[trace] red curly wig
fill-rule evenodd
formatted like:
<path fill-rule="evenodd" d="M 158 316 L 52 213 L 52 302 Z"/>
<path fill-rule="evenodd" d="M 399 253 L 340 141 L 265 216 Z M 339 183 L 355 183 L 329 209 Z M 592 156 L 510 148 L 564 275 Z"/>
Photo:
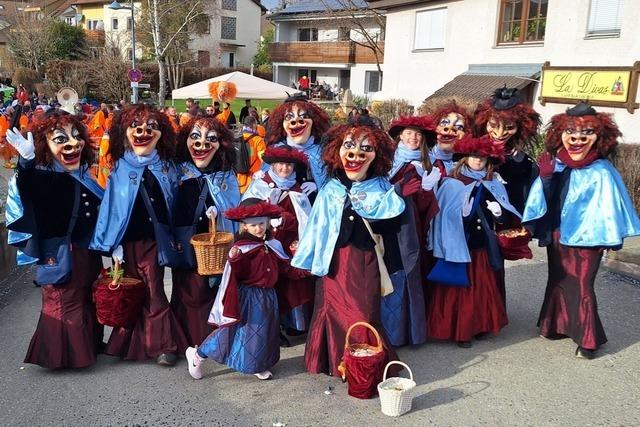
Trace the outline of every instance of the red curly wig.
<path fill-rule="evenodd" d="M 464 108 L 456 103 L 455 101 L 451 101 L 439 109 L 431 116 L 433 120 L 434 126 L 434 130 L 436 126 L 437 127 L 441 120 L 445 117 L 451 113 L 456 113 L 463 117 L 465 122 L 465 134 L 469 134 L 472 128 L 472 118 L 469 112 Z"/>
<path fill-rule="evenodd" d="M 565 113 L 561 113 L 552 117 L 546 129 L 545 146 L 548 152 L 554 156 L 562 145 L 562 134 L 565 130 L 578 127 L 583 128 L 587 126 L 593 127 L 594 131 L 598 136 L 595 146 L 600 156 L 604 158 L 614 153 L 615 149 L 618 144 L 618 139 L 622 135 L 613 119 L 611 114 L 605 113 L 596 113 L 595 115 L 571 116 Z"/>
<path fill-rule="evenodd" d="M 37 165 L 48 167 L 53 164 L 54 158 L 47 143 L 47 135 L 56 129 L 64 126 L 71 125 L 77 129 L 80 133 L 79 138 L 86 143 L 81 153 L 80 162 L 81 166 L 89 166 L 93 163 L 94 154 L 90 144 L 90 139 L 86 125 L 79 120 L 76 116 L 59 112 L 53 112 L 53 113 L 41 116 L 29 126 L 28 131 L 32 133 L 34 139 L 35 149 L 35 159 Z"/>
<path fill-rule="evenodd" d="M 109 153 L 114 161 L 118 160 L 124 155 L 125 149 L 130 149 L 130 145 L 127 138 L 126 132 L 128 128 L 136 119 L 145 120 L 152 118 L 157 121 L 162 135 L 156 146 L 157 152 L 162 160 L 169 160 L 174 156 L 176 136 L 175 132 L 167 116 L 151 106 L 144 104 L 135 104 L 126 107 L 115 114 L 111 127 L 109 131 L 110 141 Z"/>
<path fill-rule="evenodd" d="M 304 109 L 309 115 L 313 122 L 311 134 L 314 138 L 315 143 L 320 143 L 320 139 L 330 126 L 330 119 L 328 115 L 324 110 L 314 103 L 307 101 L 297 100 L 295 101 L 285 102 L 277 106 L 269 118 L 269 124 L 266 137 L 267 145 L 276 144 L 286 138 L 286 133 L 282 125 L 286 113 L 292 109 L 294 105 L 300 109 Z"/>
<path fill-rule="evenodd" d="M 376 156 L 370 166 L 367 174 L 367 178 L 375 176 L 386 176 L 392 167 L 394 152 L 394 145 L 393 141 L 390 137 L 383 129 L 366 126 L 355 126 L 348 124 L 343 124 L 334 126 L 328 130 L 323 139 L 323 146 L 322 157 L 326 165 L 329 176 L 335 176 L 338 171 L 344 169 L 342 163 L 339 152 L 346 135 L 351 134 L 357 139 L 367 138 L 370 144 L 374 146 Z"/>
<path fill-rule="evenodd" d="M 187 146 L 187 140 L 191 131 L 196 124 L 216 132 L 219 138 L 220 146 L 206 169 L 214 171 L 224 171 L 231 170 L 234 166 L 236 154 L 234 149 L 231 143 L 233 139 L 233 134 L 227 127 L 218 120 L 212 117 L 205 117 L 201 118 L 194 118 L 181 127 L 177 136 L 176 153 L 176 161 L 180 163 L 185 162 L 189 162 L 194 163 Z"/>
<path fill-rule="evenodd" d="M 492 107 L 492 99 L 488 99 L 478 106 L 475 112 L 473 122 L 473 132 L 474 136 L 478 137 L 487 133 L 486 128 L 488 122 L 492 118 L 509 123 L 515 123 L 517 127 L 517 132 L 508 141 L 507 149 L 516 148 L 522 148 L 530 149 L 534 141 L 538 128 L 541 124 L 541 120 L 540 116 L 530 105 L 521 102 L 513 107 L 506 110 L 498 110 Z"/>

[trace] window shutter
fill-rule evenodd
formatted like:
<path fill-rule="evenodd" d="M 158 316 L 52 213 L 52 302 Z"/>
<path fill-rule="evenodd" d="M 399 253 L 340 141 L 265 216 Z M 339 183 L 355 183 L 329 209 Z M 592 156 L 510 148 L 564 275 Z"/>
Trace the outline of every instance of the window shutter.
<path fill-rule="evenodd" d="M 611 34 L 619 34 L 621 29 L 622 7 L 622 0 L 591 0 L 587 33 L 588 35 Z"/>
<path fill-rule="evenodd" d="M 446 8 L 430 10 L 416 12 L 416 21 L 414 41 L 414 49 L 444 49 L 447 12 Z"/>

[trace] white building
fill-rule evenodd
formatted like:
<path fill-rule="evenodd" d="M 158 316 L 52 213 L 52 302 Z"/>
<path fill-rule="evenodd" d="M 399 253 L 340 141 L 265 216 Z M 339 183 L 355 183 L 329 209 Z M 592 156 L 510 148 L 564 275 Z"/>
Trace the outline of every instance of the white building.
<path fill-rule="evenodd" d="M 640 20 L 640 3 L 636 0 L 449 0 L 431 1 L 371 0 L 370 7 L 385 9 L 386 15 L 385 73 L 382 90 L 383 98 L 405 98 L 418 107 L 428 96 L 453 94 L 489 96 L 491 85 L 519 86 L 546 122 L 553 115 L 563 111 L 571 104 L 547 102 L 543 107 L 540 101 L 541 85 L 538 81 L 542 64 L 548 62 L 553 66 L 596 67 L 613 66 L 630 67 L 640 60 L 640 39 L 638 31 Z M 640 112 L 631 113 L 625 108 L 597 106 L 598 111 L 613 112 L 627 142 L 640 142 Z M 636 102 L 638 73 L 640 62 L 628 87 L 631 104 Z"/>
<path fill-rule="evenodd" d="M 275 82 L 291 87 L 303 76 L 307 76 L 312 84 L 325 82 L 333 88 L 335 84 L 340 89 L 350 88 L 354 95 L 365 95 L 370 97 L 381 89 L 382 77 L 377 62 L 382 70 L 384 58 L 384 33 L 372 12 L 366 10 L 366 4 L 362 1 L 363 7 L 362 12 L 339 12 L 340 5 L 350 2 L 342 2 L 302 0 L 292 4 L 268 17 L 275 25 L 275 41 L 269 47 L 269 53 L 273 66 Z M 374 51 L 366 46 L 364 32 L 377 41 L 380 55 L 377 60 Z M 353 21 L 356 15 L 363 27 L 354 26 Z"/>

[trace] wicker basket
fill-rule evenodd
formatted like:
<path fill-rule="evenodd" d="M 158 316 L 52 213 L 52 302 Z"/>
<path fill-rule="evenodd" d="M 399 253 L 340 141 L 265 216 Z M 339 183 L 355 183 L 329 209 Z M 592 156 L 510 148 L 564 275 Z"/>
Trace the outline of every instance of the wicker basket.
<path fill-rule="evenodd" d="M 105 276 L 100 277 L 93 285 L 93 299 L 95 303 L 98 322 L 101 324 L 114 327 L 125 327 L 132 326 L 136 322 L 140 315 L 146 292 L 146 288 L 143 282 L 139 279 L 123 277 L 119 278 L 120 263 L 116 263 L 113 268 L 113 277 Z"/>
<path fill-rule="evenodd" d="M 215 215 L 210 219 L 209 228 L 209 232 L 194 235 L 190 241 L 193 246 L 196 258 L 198 275 L 213 275 L 222 273 L 227 260 L 229 251 L 233 243 L 233 234 L 226 232 L 217 232 L 215 228 Z"/>
<path fill-rule="evenodd" d="M 391 361 L 385 366 L 382 382 L 378 384 L 377 388 L 380 399 L 382 413 L 388 416 L 399 416 L 411 410 L 412 402 L 416 385 L 411 369 L 405 363 L 398 361 Z M 387 378 L 387 371 L 392 364 L 400 364 L 408 370 L 410 378 L 395 377 Z"/>

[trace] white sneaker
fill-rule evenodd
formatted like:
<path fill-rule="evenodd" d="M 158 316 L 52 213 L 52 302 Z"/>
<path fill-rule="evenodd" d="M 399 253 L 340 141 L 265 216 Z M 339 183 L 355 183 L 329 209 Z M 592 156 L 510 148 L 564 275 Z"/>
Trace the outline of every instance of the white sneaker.
<path fill-rule="evenodd" d="M 258 373 L 253 374 L 259 379 L 262 380 L 268 380 L 272 378 L 273 376 L 273 375 L 270 370 L 265 370 L 265 371 Z"/>
<path fill-rule="evenodd" d="M 188 364 L 188 369 L 190 374 L 194 379 L 198 380 L 202 378 L 201 364 L 203 360 L 197 353 L 197 347 L 188 347 L 185 353 Z"/>

